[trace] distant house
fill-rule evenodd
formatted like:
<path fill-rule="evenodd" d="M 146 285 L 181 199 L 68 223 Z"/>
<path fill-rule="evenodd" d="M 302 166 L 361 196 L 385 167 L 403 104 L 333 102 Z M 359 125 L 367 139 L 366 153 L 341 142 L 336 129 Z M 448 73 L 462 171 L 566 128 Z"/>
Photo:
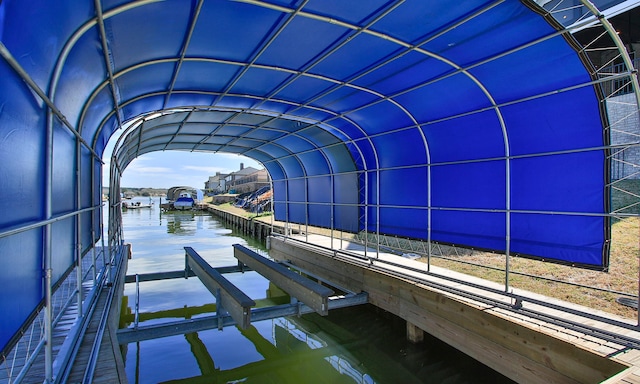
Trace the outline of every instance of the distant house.
<path fill-rule="evenodd" d="M 256 191 L 262 187 L 270 185 L 269 175 L 265 169 L 258 170 L 252 167 L 245 167 L 241 162 L 239 171 L 231 173 L 224 178 L 225 182 L 226 191 L 234 193 L 243 193 Z"/>
<path fill-rule="evenodd" d="M 221 172 L 216 172 L 216 176 L 210 176 L 208 180 L 205 183 L 205 188 L 204 188 L 207 193 L 213 193 L 217 194 L 226 192 L 226 182 L 225 177 L 226 179 L 227 174 L 221 174 Z"/>

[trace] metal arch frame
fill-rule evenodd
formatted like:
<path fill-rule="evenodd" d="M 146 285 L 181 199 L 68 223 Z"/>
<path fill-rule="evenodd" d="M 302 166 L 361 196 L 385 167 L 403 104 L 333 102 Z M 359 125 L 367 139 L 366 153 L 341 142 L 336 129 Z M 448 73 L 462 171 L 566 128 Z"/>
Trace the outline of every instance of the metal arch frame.
<path fill-rule="evenodd" d="M 511 217 L 511 195 L 510 144 L 506 127 L 502 113 L 495 100 L 483 83 L 466 69 L 450 60 L 442 56 L 385 34 L 376 32 L 369 29 L 315 14 L 304 12 L 298 12 L 302 17 L 309 17 L 321 21 L 337 24 L 343 27 L 364 32 L 391 42 L 445 63 L 470 79 L 485 95 L 492 106 L 499 121 L 503 137 L 506 160 L 505 165 L 506 210 L 505 223 L 506 232 L 505 237 L 505 269 L 509 270 Z M 417 88 L 416 87 L 399 94 L 389 95 L 377 94 L 381 99 L 374 102 L 389 101 L 401 109 L 418 125 L 417 121 L 409 111 L 393 99 L 398 96 Z M 376 186 L 378 195 L 376 203 L 377 215 L 377 234 L 379 239 L 380 231 L 380 173 L 377 169 Z M 286 7 L 279 7 L 268 5 L 258 0 L 239 0 L 249 3 L 282 11 Z M 429 145 L 423 130 L 417 127 L 422 136 L 428 162 L 430 162 Z M 428 199 L 429 208 L 431 201 L 431 168 L 427 167 Z M 431 244 L 431 210 L 428 209 L 428 221 L 429 225 L 427 229 L 429 244 Z M 508 272 L 505 278 L 505 292 L 509 289 Z M 380 242 L 377 240 L 377 253 L 380 252 Z M 431 255 L 431 246 L 429 246 L 429 262 Z M 354 112 L 340 113 L 341 116 Z M 361 109 L 370 107 L 361 105 Z M 352 85 L 343 83 L 343 86 Z"/>
<path fill-rule="evenodd" d="M 176 82 L 184 60 L 189 45 L 200 15 L 204 0 L 198 0 L 196 7 L 195 12 L 191 20 L 190 27 L 184 42 L 182 46 L 180 54 L 180 58 L 177 63 L 174 71 L 168 91 L 165 97 L 164 105 L 164 109 L 166 109 L 170 99 Z"/>
<path fill-rule="evenodd" d="M 308 129 L 318 124 L 310 124 L 313 122 L 309 121 L 309 125 L 304 127 L 297 131 L 293 131 L 280 130 L 272 128 L 265 128 L 263 129 L 278 131 L 286 134 L 278 138 L 281 138 L 288 135 L 295 134 L 301 130 Z M 279 113 L 281 114 L 277 114 L 278 118 L 282 118 L 286 116 L 287 120 L 296 121 L 300 121 L 291 115 L 291 117 L 285 114 Z M 328 145 L 330 146 L 343 145 L 348 142 L 352 142 L 352 140 L 344 141 L 339 140 L 335 143 Z M 360 154 L 360 157 L 365 160 L 365 172 L 366 170 L 366 159 L 362 155 L 361 150 L 359 146 L 354 146 Z M 223 109 L 215 109 L 215 111 L 223 110 L 226 111 L 230 111 L 233 109 L 225 108 Z M 375 156 L 377 162 L 377 154 L 374 147 L 372 147 Z M 261 115 L 275 117 L 271 114 L 259 114 Z M 212 107 L 208 107 L 204 110 L 212 110 Z M 368 195 L 365 191 L 365 199 L 368 199 Z M 365 222 L 367 222 L 366 217 L 367 213 L 365 209 Z M 348 137 L 345 132 L 339 131 L 344 135 Z M 329 146 L 316 147 L 319 149 Z M 350 122 L 355 126 L 358 126 L 354 122 Z M 339 130 L 335 127 L 331 128 L 335 130 Z M 257 114 L 256 111 L 252 111 L 252 113 Z M 286 178 L 283 180 L 288 180 L 292 178 Z M 297 135 L 300 137 L 306 140 L 304 137 Z M 290 156 L 295 156 L 295 154 L 291 154 Z M 282 169 L 281 165 L 278 166 Z M 181 112 L 183 109 L 181 107 Z M 256 148 L 251 149 L 255 150 Z M 366 179 L 366 172 L 365 177 Z M 275 144 L 276 143 L 270 143 Z M 366 200 L 365 203 L 366 206 Z M 314 150 L 309 150 L 312 151 Z M 366 189 L 366 184 L 365 187 Z"/>
<path fill-rule="evenodd" d="M 500 57 L 503 55 L 509 54 L 520 49 L 523 49 L 531 45 L 552 37 L 554 37 L 561 33 L 567 33 L 562 31 L 557 33 L 556 33 L 539 40 L 533 43 L 521 46 L 504 54 L 494 56 L 486 60 L 481 63 L 482 64 Z M 396 97 L 401 93 L 385 97 L 384 95 L 375 95 L 382 98 L 374 102 L 374 103 L 387 100 L 388 102 L 392 97 Z M 473 68 L 470 66 L 466 68 L 459 67 L 453 74 L 460 73 L 465 73 L 469 68 Z M 445 78 L 452 75 L 450 72 L 431 81 L 434 82 Z M 429 83 L 416 85 L 416 88 L 410 88 L 412 89 L 401 91 L 404 93 L 408 92 L 419 87 L 424 86 L 431 83 L 430 81 Z M 498 106 L 493 99 L 492 102 L 493 106 L 486 109 L 493 109 L 499 111 Z M 422 53 L 425 53 L 425 51 L 417 49 L 414 47 L 407 47 L 411 50 L 415 50 Z M 508 138 L 504 138 L 505 147 L 508 151 Z M 504 123 L 502 120 L 501 124 L 503 131 L 503 139 L 505 133 Z M 334 117 L 335 118 L 344 117 L 347 113 L 342 114 Z M 352 86 L 352 84 L 345 84 L 343 83 L 337 86 Z M 299 72 L 299 75 L 309 75 L 311 74 Z M 363 108 L 374 104 L 372 103 L 360 108 Z M 355 87 L 353 88 L 363 90 L 359 87 Z M 484 92 L 487 93 L 488 92 L 485 88 Z M 429 56 L 433 57 L 433 55 L 426 54 Z M 405 44 L 406 47 L 409 44 Z M 323 121 L 327 123 L 327 120 Z M 263 101 L 266 99 L 262 99 Z M 353 109 L 351 113 L 354 111 Z M 507 155 L 508 158 L 508 152 Z"/>
<path fill-rule="evenodd" d="M 257 147 L 251 147 L 251 150 L 258 149 L 263 145 L 268 143 L 276 145 L 283 148 L 294 156 L 296 152 L 292 152 L 278 144 L 271 141 L 255 138 L 247 137 L 248 132 L 252 132 L 259 129 L 276 132 L 283 134 L 273 140 L 278 140 L 284 137 L 291 136 L 297 137 L 307 142 L 313 146 L 315 151 L 327 147 L 318 145 L 304 136 L 297 134 L 301 131 L 316 125 L 310 125 L 296 131 L 289 131 L 281 129 L 269 127 L 264 127 L 265 122 L 255 125 L 243 123 L 233 123 L 234 126 L 249 128 L 249 131 L 239 136 L 217 135 L 212 132 L 208 134 L 197 134 L 193 133 L 185 134 L 181 136 L 197 136 L 206 138 L 215 136 L 228 137 L 235 139 L 243 139 L 256 141 L 262 143 Z M 191 123 L 186 121 L 191 112 L 189 112 L 184 120 L 179 123 L 167 123 L 154 125 L 150 129 L 170 127 L 176 125 L 180 126 L 178 130 L 190 124 L 208 124 L 216 126 L 214 132 L 229 124 L 229 119 L 233 119 L 233 116 L 227 119 L 223 122 L 195 122 Z M 170 134 L 164 134 L 160 136 L 171 136 L 171 140 L 165 145 L 165 151 L 178 135 L 178 132 Z M 203 139 L 196 144 L 189 142 L 188 144 L 193 144 L 193 148 L 189 151 L 197 151 L 199 146 L 203 144 Z M 241 114 L 254 114 L 249 111 L 242 112 L 238 111 L 234 116 Z M 230 145 L 234 141 L 224 144 L 220 144 L 222 147 Z M 137 125 L 133 129 L 139 129 L 141 125 Z M 337 137 L 336 143 L 342 143 Z M 290 120 L 280 116 L 279 119 Z M 272 121 L 277 118 L 273 118 L 267 121 Z M 150 121 L 145 118 L 144 122 Z M 193 108 L 192 112 L 198 110 Z M 130 131 L 127 135 L 133 134 Z M 140 140 L 139 144 L 143 143 Z M 245 152 L 239 153 L 244 154 Z"/>
<path fill-rule="evenodd" d="M 506 137 L 505 146 L 508 150 L 508 144 L 507 146 L 508 141 L 508 137 L 507 139 Z M 502 124 L 503 126 L 503 132 L 504 130 L 504 123 Z M 509 157 L 508 152 L 506 157 Z M 507 208 L 509 208 L 508 206 Z M 117 109 L 117 106 L 116 107 Z M 508 160 L 507 161 L 508 163 Z M 508 197 L 508 194 L 507 195 Z"/>
<path fill-rule="evenodd" d="M 197 106 L 185 106 L 168 110 L 171 111 L 175 110 L 183 112 L 195 108 L 203 111 L 228 112 L 235 112 L 242 109 L 237 108 L 225 107 Z M 95 134 L 93 142 L 95 143 L 106 123 L 114 113 L 109 113 L 103 120 Z M 354 143 L 359 140 L 367 140 L 369 141 L 377 162 L 377 154 L 373 145 L 370 140 L 365 135 L 363 138 L 343 140 L 342 143 Z M 147 97 L 152 97 L 163 94 L 162 92 L 155 92 L 155 93 L 143 95 L 137 97 L 123 104 L 126 105 Z M 168 111 L 158 111 L 133 119 L 134 123 L 131 125 L 139 124 L 139 122 L 151 115 L 166 113 Z M 323 123 L 322 124 L 346 137 L 350 136 L 340 129 L 332 125 Z M 277 114 L 281 119 L 284 115 L 288 120 L 295 121 L 299 120 L 307 122 L 307 118 L 299 119 L 293 115 L 289 118 L 289 115 L 283 114 Z M 361 132 L 363 132 L 362 128 L 348 118 L 343 119 Z M 250 113 L 268 116 L 273 116 L 269 111 L 258 111 L 254 110 Z M 320 108 L 313 108 L 324 113 L 331 114 L 335 114 L 330 111 L 324 110 Z M 360 149 L 356 144 L 355 148 L 360 152 L 360 156 L 364 159 Z M 198 92 L 198 94 L 214 94 L 211 92 Z M 282 102 L 291 105 L 293 102 Z M 273 128 L 267 128 L 271 130 L 276 130 Z M 284 132 L 291 133 L 290 131 L 282 131 Z"/>
<path fill-rule="evenodd" d="M 244 109 L 239 108 L 225 107 L 217 107 L 192 105 L 190 106 L 184 106 L 169 109 L 168 111 L 177 111 L 184 112 L 184 110 L 197 109 L 203 111 L 208 110 L 218 112 L 234 112 Z M 293 121 L 303 121 L 311 124 L 306 127 L 324 125 L 346 137 L 350 137 L 344 131 L 330 124 L 324 123 L 313 123 L 306 118 L 300 118 L 286 114 L 276 113 L 278 117 Z M 155 92 L 150 94 L 140 95 L 124 103 L 123 106 L 136 102 L 147 97 L 154 97 L 164 94 L 164 92 Z M 106 123 L 114 113 L 112 112 L 104 117 L 93 139 L 94 145 Z M 251 110 L 249 113 L 273 117 L 272 112 L 261 110 Z M 363 129 L 357 124 L 348 118 L 344 116 L 342 119 L 354 127 L 359 131 L 364 134 Z M 362 140 L 369 140 L 365 134 L 363 137 L 354 139 L 351 138 L 341 141 L 345 143 L 355 143 Z M 146 115 L 136 118 L 130 121 L 142 120 L 149 115 L 168 112 L 166 111 L 155 111 Z M 182 93 L 193 93 L 209 95 L 216 95 L 216 92 L 207 92 L 201 91 L 197 92 L 185 91 Z M 316 107 L 312 109 L 331 115 L 335 115 L 337 113 Z M 291 105 L 296 105 L 296 103 L 285 101 L 277 101 L 284 104 Z M 369 141 L 376 156 L 377 156 L 374 145 Z M 239 97 L 251 97 L 246 95 L 236 95 Z M 292 131 L 284 131 L 291 135 Z M 266 129 L 275 130 L 274 128 L 264 128 Z"/>
<path fill-rule="evenodd" d="M 284 22 L 282 22 L 276 31 L 272 33 L 268 40 L 260 47 L 258 47 L 258 52 L 252 55 L 249 63 L 246 63 L 240 72 L 233 76 L 227 84 L 218 99 L 224 98 L 250 68 L 254 66 L 256 62 L 262 54 L 284 30 L 295 17 L 306 5 L 309 0 L 303 0 L 299 6 L 290 14 Z M 215 98 L 211 105 L 217 104 Z"/>
<path fill-rule="evenodd" d="M 260 3 L 258 2 L 249 2 L 252 3 Z M 308 13 L 303 13 L 303 16 L 307 14 Z M 508 143 L 508 139 L 504 139 L 507 141 Z M 314 16 L 310 16 L 310 17 L 314 17 L 315 18 Z M 511 52 L 506 53 L 508 54 Z M 258 4 L 261 5 L 263 4 Z M 372 31 L 367 31 L 370 32 Z M 311 15 L 310 13 L 309 15 Z M 462 22 L 464 22 L 463 20 Z M 496 2 L 496 4 L 497 4 L 497 3 Z M 492 6 L 493 6 L 493 5 L 492 4 Z M 317 16 L 317 15 L 316 14 L 316 16 Z M 472 17 L 473 17 L 473 16 L 472 15 Z M 494 58 L 495 58 L 495 57 L 494 56 Z M 495 108 L 495 107 L 494 106 L 494 108 Z"/>
<path fill-rule="evenodd" d="M 592 11 L 596 16 L 596 17 L 602 21 L 604 26 L 607 31 L 616 42 L 619 43 L 619 37 L 617 37 L 608 22 L 605 17 L 601 17 L 601 15 L 589 1 L 590 0 L 582 0 L 583 4 L 587 7 L 593 7 Z M 638 72 L 631 72 L 631 80 L 635 92 L 636 98 L 637 103 L 640 104 L 640 95 L 637 77 L 632 76 Z M 63 124 L 69 128 L 65 120 L 61 119 L 59 114 L 53 108 L 56 106 L 53 102 L 53 97 L 51 97 L 50 100 L 54 107 L 49 106 L 48 113 L 50 114 L 52 113 L 58 117 Z M 112 88 L 112 93 L 114 100 L 114 108 L 117 118 L 120 119 L 121 110 L 118 105 L 118 101 L 115 96 L 114 89 Z M 87 144 L 83 142 L 83 138 L 72 128 L 71 129 L 77 137 L 77 148 L 82 146 Z M 119 178 L 121 171 L 117 169 L 118 167 L 118 163 L 111 165 L 117 170 L 114 174 L 114 182 L 119 183 Z M 173 93 L 173 89 L 170 89 L 166 94 L 165 103 L 165 107 L 167 104 L 169 99 Z M 178 65 L 174 73 L 173 82 L 177 77 L 177 73 L 179 72 L 182 61 L 178 61 Z M 633 68 L 633 66 L 629 66 L 629 59 L 628 55 L 622 55 L 625 62 L 629 68 Z M 87 147 L 93 154 L 95 158 L 97 154 L 94 152 L 95 145 Z M 150 1 L 140 1 L 135 3 L 139 5 L 150 3 Z M 345 85 L 334 83 L 334 90 Z M 350 142 L 355 144 L 357 142 L 361 140 L 366 140 L 363 138 L 359 138 Z M 509 154 L 506 154 L 505 158 L 507 162 L 509 158 L 516 158 L 513 156 L 509 156 Z M 417 125 L 407 128 L 409 129 L 414 128 L 418 128 L 422 125 L 415 124 Z M 96 22 L 99 24 L 101 24 L 102 17 L 98 16 L 98 20 Z M 427 168 L 430 169 L 433 164 L 429 160 Z M 111 85 L 113 88 L 113 80 L 111 75 L 109 80 Z M 78 157 L 81 154 L 79 149 L 75 149 Z M 104 39 L 104 35 L 102 35 L 102 39 L 103 47 L 105 42 Z M 122 8 L 122 9 L 131 7 L 131 4 L 127 4 L 127 6 Z M 494 109 L 499 106 L 493 106 L 487 109 Z M 200 0 L 198 4 L 201 6 L 203 0 Z M 184 59 L 184 52 L 186 52 L 186 48 L 183 52 L 182 59 Z M 78 178 L 76 182 L 79 186 L 80 181 Z M 407 52 L 411 52 L 413 50 L 408 48 Z M 346 116 L 335 117 L 338 118 L 346 118 Z M 379 172 L 380 169 L 379 166 L 375 168 Z M 192 25 L 196 25 L 195 24 L 196 17 L 194 20 Z M 622 51 L 620 52 L 624 52 L 624 49 L 617 47 Z M 55 80 L 57 83 L 58 78 L 56 75 Z M 96 7 L 98 12 L 100 12 L 99 7 Z M 263 103 L 267 100 L 263 98 L 262 101 Z M 96 4 L 99 4 L 99 0 L 96 0 Z M 476 161 L 488 161 L 484 160 L 480 159 Z M 433 122 L 421 123 L 424 124 L 428 124 Z M 535 97 L 542 97 L 540 94 Z M 375 151 L 375 147 L 372 145 L 373 150 Z M 55 91 L 56 87 L 51 88 Z M 358 145 L 354 146 L 359 149 Z M 432 208 L 430 204 L 429 203 L 429 208 Z M 50 169 L 49 165 L 46 169 Z M 47 178 L 51 177 L 47 174 Z M 51 147 L 50 151 L 54 150 Z M 534 154 L 538 156 L 541 154 Z M 108 70 L 109 68 L 108 64 L 107 66 Z M 394 97 L 393 95 L 388 97 Z M 378 200 L 378 206 L 380 203 Z M 626 73 L 624 76 L 627 77 Z M 297 76 L 302 76 L 301 74 Z M 349 81 L 354 81 L 353 79 Z M 514 210 L 510 212 L 515 212 Z M 79 126 L 82 128 L 82 125 Z M 610 79 L 606 79 L 605 81 Z M 380 100 L 379 102 L 384 100 Z M 49 144 L 47 147 L 49 148 Z M 92 174 L 93 177 L 93 171 Z M 378 180 L 379 183 L 379 177 Z"/>
<path fill-rule="evenodd" d="M 235 126 L 247 127 L 252 131 L 258 129 L 263 129 L 277 132 L 283 135 L 271 141 L 249 138 L 245 136 L 247 132 L 239 136 L 227 136 L 236 139 L 243 138 L 247 140 L 252 140 L 262 144 L 255 147 L 251 147 L 251 150 L 258 150 L 263 145 L 267 143 L 274 145 L 289 153 L 286 157 L 292 157 L 296 159 L 300 166 L 303 173 L 303 178 L 306 184 L 309 177 L 303 163 L 299 158 L 299 153 L 314 152 L 318 152 L 324 157 L 327 167 L 327 175 L 331 176 L 333 181 L 334 170 L 332 165 L 323 149 L 328 146 L 321 146 L 309 139 L 297 133 L 307 129 L 315 125 L 309 125 L 295 131 L 290 131 L 264 126 L 275 119 L 283 119 L 282 114 L 278 117 L 271 117 L 260 123 L 255 125 L 234 123 Z M 117 154 L 123 153 L 128 155 L 132 149 L 136 148 L 136 153 L 134 157 L 138 157 L 142 144 L 142 134 L 144 130 L 144 123 L 150 120 L 143 119 L 142 123 L 130 127 L 132 130 L 121 137 L 116 146 L 115 153 L 115 157 L 120 159 L 119 163 L 122 163 L 123 157 Z M 311 144 L 314 148 L 298 152 L 293 152 L 274 141 L 290 135 L 297 137 Z M 190 112 L 186 113 L 184 118 L 179 124 L 177 122 L 172 123 L 153 125 L 149 130 L 171 126 L 178 124 L 179 127 L 178 132 L 185 125 L 190 123 L 186 121 L 194 110 L 193 108 Z M 218 130 L 230 122 L 230 120 L 242 113 L 252 113 L 239 111 L 237 112 L 220 123 L 211 122 L 210 124 L 219 126 L 214 131 Z M 172 141 L 176 137 L 177 133 L 155 136 L 153 137 L 170 136 Z M 336 137 L 336 142 L 329 145 L 344 145 L 345 144 Z M 269 156 L 273 159 L 268 162 L 275 162 L 279 164 L 281 163 L 277 160 L 283 157 L 276 158 Z M 305 187 L 305 200 L 307 200 L 308 187 Z M 138 143 L 134 144 L 135 139 L 134 135 L 138 135 Z M 193 146 L 192 152 L 202 141 L 202 140 Z M 284 177 L 284 182 L 292 179 L 289 177 Z M 306 225 L 308 226 L 308 211 L 305 216 L 307 221 Z M 203 136 L 195 134 L 187 134 L 190 136 Z M 231 144 L 227 143 L 222 145 L 222 148 Z M 280 168 L 284 171 L 284 168 L 280 164 Z M 348 150 L 345 146 L 344 150 L 348 152 Z M 205 136 L 210 137 L 212 133 Z M 247 151 L 240 153 L 244 155 Z M 198 124 L 204 124 L 199 122 Z"/>
<path fill-rule="evenodd" d="M 297 73 L 295 77 L 296 79 L 303 75 L 309 76 L 310 74 L 306 72 L 309 69 L 318 64 L 322 60 L 317 60 L 312 64 L 311 64 L 309 68 L 305 69 L 305 71 L 286 71 L 289 72 Z M 350 39 L 346 39 L 339 45 L 332 50 L 325 54 L 322 58 L 326 58 L 333 52 L 339 48 L 347 43 Z M 417 124 L 417 122 L 413 116 L 404 108 L 397 103 L 392 100 L 390 100 L 393 104 L 399 107 Z M 429 159 L 429 152 L 428 145 L 426 142 L 426 138 L 421 130 L 419 130 L 424 142 L 426 154 Z M 89 100 L 93 99 L 101 90 L 104 86 L 99 86 L 94 92 Z M 377 18 L 372 22 L 371 21 L 370 26 L 393 9 L 391 8 Z M 86 106 L 90 104 L 90 101 L 88 102 L 83 110 L 81 120 L 84 120 L 84 115 L 86 110 L 87 110 Z M 243 73 L 250 67 L 251 67 L 251 63 L 245 63 L 245 69 Z M 353 86 L 354 88 L 362 91 L 365 88 L 358 86 Z M 184 60 L 184 54 L 179 60 L 179 66 Z M 157 62 L 163 62 L 172 61 L 176 59 L 170 59 L 168 60 L 161 60 Z M 384 95 L 378 94 L 376 91 L 375 96 L 384 98 Z M 141 64 L 142 66 L 150 65 L 151 61 Z M 277 90 L 271 94 L 277 93 L 280 89 L 284 88 L 284 86 L 277 88 Z M 223 62 L 229 64 L 231 61 L 222 61 L 214 60 L 218 62 Z M 122 70 L 116 77 L 121 74 L 126 73 L 126 70 Z M 333 83 L 340 84 L 341 81 L 333 80 Z M 269 69 L 281 70 L 282 69 L 273 67 Z M 256 68 L 265 67 L 260 65 L 255 65 Z M 375 225 L 378 229 L 379 234 L 379 222 Z M 137 66 L 132 66 L 131 69 L 132 70 L 137 68 Z M 345 85 L 350 86 L 347 84 L 341 83 L 340 87 Z M 262 102 L 265 102 L 269 97 L 264 99 L 263 97 Z M 254 57 L 253 64 L 257 58 L 258 57 Z M 379 220 L 379 213 L 377 216 L 377 220 Z M 379 183 L 379 176 L 376 181 Z M 426 171 L 430 174 L 430 169 Z M 377 206 L 379 212 L 379 202 Z M 378 192 L 380 187 L 377 185 Z M 326 77 L 322 79 L 326 81 Z M 205 60 L 210 62 L 210 59 Z M 312 76 L 317 78 L 319 76 Z M 373 148 L 373 143 L 371 143 L 371 144 Z M 427 179 L 430 179 L 429 175 Z M 261 53 L 263 50 L 261 48 Z M 430 228 L 428 232 L 430 233 Z M 379 191 L 377 194 L 379 195 Z M 398 4 L 400 3 L 395 3 Z M 364 30 L 366 29 L 361 29 Z M 269 40 L 272 41 L 274 40 Z M 223 95 L 224 97 L 224 92 Z M 430 197 L 430 192 L 429 195 Z"/>
<path fill-rule="evenodd" d="M 333 146 L 341 145 L 345 145 L 345 142 L 336 137 L 336 142 L 328 145 L 323 146 L 319 146 L 296 133 L 302 130 L 307 129 L 318 124 L 312 124 L 308 121 L 309 125 L 304 127 L 300 130 L 296 131 L 291 131 L 283 130 L 269 127 L 265 127 L 262 129 L 275 131 L 285 134 L 278 138 L 293 134 L 304 139 L 314 145 L 315 149 L 309 149 L 308 151 L 318 151 L 318 149 L 327 160 L 326 155 L 322 150 L 322 148 Z M 286 118 L 293 121 L 300 121 L 294 117 L 283 114 L 277 114 L 278 117 L 274 117 L 271 113 L 268 114 L 256 113 L 253 110 L 252 113 L 274 118 Z M 363 157 L 359 146 L 355 146 L 358 152 L 360 152 L 360 156 L 365 162 L 364 164 L 366 168 L 366 158 Z M 138 128 L 141 123 L 140 121 L 131 125 L 130 129 Z M 193 107 L 192 109 L 184 108 L 184 107 L 179 109 L 182 111 L 193 111 Z M 331 163 L 327 159 L 328 167 L 330 170 L 332 167 Z M 334 171 L 331 171 L 327 174 L 333 177 Z M 121 135 L 121 139 L 122 138 L 129 134 L 129 133 Z M 296 153 L 292 153 L 288 156 L 296 156 Z M 282 171 L 282 166 L 276 161 L 275 161 L 281 169 Z M 210 107 L 203 110 L 214 110 Z M 232 111 L 229 109 L 221 109 L 226 111 Z M 284 180 L 289 180 L 292 178 L 286 178 Z M 278 145 L 278 144 L 272 142 L 271 144 Z M 252 148 L 252 150 L 256 150 L 258 148 Z M 365 223 L 366 221 L 366 211 L 365 213 Z M 215 109 L 215 111 L 219 111 L 220 109 Z M 141 121 L 146 118 L 140 118 Z M 270 121 L 273 119 L 269 119 L 266 121 Z M 346 136 L 344 132 L 341 133 Z M 261 124 L 264 125 L 265 121 Z M 301 153 L 307 152 L 306 150 Z M 332 129 L 338 129 L 333 127 Z M 281 145 L 280 147 L 284 149 Z M 271 160 L 273 161 L 277 159 Z"/>

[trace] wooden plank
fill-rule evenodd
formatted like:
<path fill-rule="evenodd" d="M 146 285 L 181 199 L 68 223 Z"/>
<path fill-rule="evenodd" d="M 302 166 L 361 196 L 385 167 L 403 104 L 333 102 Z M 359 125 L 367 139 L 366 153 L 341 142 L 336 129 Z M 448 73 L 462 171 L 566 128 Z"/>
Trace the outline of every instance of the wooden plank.
<path fill-rule="evenodd" d="M 319 314 L 324 316 L 328 314 L 328 297 L 334 294 L 333 290 L 327 287 L 317 283 L 294 272 L 285 267 L 274 262 L 239 244 L 234 244 L 234 256 L 240 261 L 265 277 L 290 295 L 312 308 Z"/>
<path fill-rule="evenodd" d="M 541 331 L 532 324 L 520 323 L 510 316 L 493 310 L 485 305 L 392 274 L 382 268 L 362 264 L 361 272 L 352 274 L 355 286 L 360 285 L 369 295 L 369 302 L 399 316 L 499 372 L 519 382 L 544 383 L 555 382 L 560 383 L 599 382 L 625 369 L 625 365 L 577 345 Z M 277 250 L 279 259 L 295 260 L 295 264 L 305 262 L 305 269 L 323 278 L 328 278 L 322 273 L 328 270 L 337 271 L 354 267 L 356 263 L 319 252 L 311 256 L 311 250 L 271 239 L 271 250 Z"/>
<path fill-rule="evenodd" d="M 224 308 L 236 322 L 241 329 L 245 329 L 249 327 L 251 319 L 251 307 L 256 306 L 255 302 L 212 267 L 191 247 L 184 247 L 186 253 L 187 263 L 188 267 L 195 272 L 195 273 L 210 292 L 216 296 L 216 299 L 221 302 L 217 304 Z"/>
<path fill-rule="evenodd" d="M 287 242 L 276 240 L 272 241 L 269 255 L 279 261 L 289 261 L 296 266 L 309 271 L 316 271 L 315 274 L 322 277 L 328 281 L 330 281 L 353 292 L 362 292 L 363 273 L 364 269 L 356 264 L 347 262 L 341 264 L 341 268 L 335 270 L 335 264 L 331 252 L 327 251 L 307 249 Z"/>

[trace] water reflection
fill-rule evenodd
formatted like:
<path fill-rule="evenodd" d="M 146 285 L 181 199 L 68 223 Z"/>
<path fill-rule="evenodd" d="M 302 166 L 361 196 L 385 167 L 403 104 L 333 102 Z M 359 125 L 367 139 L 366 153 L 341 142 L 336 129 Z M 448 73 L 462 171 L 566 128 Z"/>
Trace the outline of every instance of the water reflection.
<path fill-rule="evenodd" d="M 234 383 L 238 382 L 281 383 L 375 383 L 374 379 L 361 368 L 362 364 L 344 347 L 324 333 L 314 334 L 320 328 L 314 322 L 313 316 L 304 316 L 300 318 L 280 318 L 256 323 L 245 330 L 235 329 L 246 340 L 250 342 L 257 353 L 253 359 L 232 367 L 224 368 L 215 363 L 217 359 L 224 360 L 224 354 L 234 354 L 238 352 L 235 345 L 221 345 L 211 348 L 210 341 L 211 333 L 218 330 L 189 333 L 181 336 L 188 345 L 193 359 L 199 371 L 192 376 L 158 382 L 169 383 Z M 182 317 L 188 319 L 195 315 L 215 312 L 215 303 L 201 306 L 180 308 L 141 315 L 141 320 Z M 150 382 L 147 374 L 141 376 L 141 372 L 148 371 L 140 365 L 148 362 L 143 347 L 146 342 L 137 342 L 134 351 L 127 351 L 127 356 L 135 352 L 134 383 Z M 132 314 L 124 316 L 132 321 Z M 183 364 L 174 366 L 174 372 Z M 356 341 L 353 345 L 363 343 Z"/>
<path fill-rule="evenodd" d="M 195 225 L 194 213 L 186 212 L 188 213 L 172 213 L 168 215 L 165 215 L 167 220 L 167 233 L 172 234 L 184 236 L 189 236 L 194 235 L 199 228 Z"/>
<path fill-rule="evenodd" d="M 123 348 L 127 377 L 131 383 L 209 383 L 213 382 L 274 383 L 467 383 L 488 382 L 509 384 L 509 380 L 435 339 L 427 336 L 424 344 L 414 345 L 406 341 L 404 321 L 375 307 L 366 305 L 331 311 L 330 316 L 322 317 L 314 314 L 256 322 L 246 332 L 230 326 L 220 331 L 215 329 L 133 343 Z M 191 246 L 213 266 L 226 266 L 235 264 L 232 245 L 236 243 L 263 248 L 261 243 L 225 227 L 210 215 L 185 212 L 161 214 L 157 204 L 151 209 L 127 212 L 123 217 L 125 240 L 132 243 L 133 257 L 129 262 L 128 274 L 174 271 L 184 269 L 184 246 Z M 216 309 L 215 298 L 196 277 L 140 283 L 140 326 L 214 315 Z M 287 303 L 290 299 L 256 272 L 224 274 L 230 281 L 262 306 Z M 135 284 L 126 284 L 121 327 L 130 327 L 134 320 L 130 307 L 134 304 Z"/>

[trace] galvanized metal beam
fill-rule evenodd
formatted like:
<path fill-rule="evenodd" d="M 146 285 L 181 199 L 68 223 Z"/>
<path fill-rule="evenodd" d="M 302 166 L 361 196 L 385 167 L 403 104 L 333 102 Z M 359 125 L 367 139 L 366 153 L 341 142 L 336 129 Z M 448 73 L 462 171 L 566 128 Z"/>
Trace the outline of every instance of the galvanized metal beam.
<path fill-rule="evenodd" d="M 249 297 L 224 277 L 210 265 L 191 247 L 184 247 L 186 254 L 186 264 L 198 277 L 211 293 L 215 295 L 219 311 L 221 306 L 226 310 L 241 329 L 245 329 L 250 326 L 251 318 L 251 308 L 257 304 Z"/>
<path fill-rule="evenodd" d="M 335 293 L 332 289 L 317 283 L 296 273 L 281 265 L 270 260 L 239 244 L 234 244 L 234 257 L 268 279 L 280 288 L 289 294 L 312 308 L 319 314 L 324 316 L 328 314 L 328 298 Z"/>
<path fill-rule="evenodd" d="M 134 342 L 202 331 L 218 328 L 220 319 L 224 327 L 238 324 L 228 315 L 220 316 L 209 316 L 198 318 L 140 327 L 120 329 L 117 334 L 119 344 L 126 344 Z M 311 313 L 316 310 L 302 303 L 294 303 L 262 308 L 255 308 L 251 310 L 251 317 L 253 321 L 259 321 L 272 319 L 282 317 Z M 328 303 L 328 309 L 335 309 L 364 304 L 368 303 L 368 296 L 366 292 L 362 293 L 331 298 Z"/>
<path fill-rule="evenodd" d="M 184 270 L 176 270 L 178 271 L 159 272 L 142 274 L 138 274 L 139 282 L 143 282 L 152 281 L 172 279 L 179 278 L 194 277 L 197 275 L 191 270 L 186 272 L 188 273 L 187 277 Z M 221 274 L 250 271 L 251 269 L 245 266 L 235 265 L 236 266 L 212 267 L 212 268 Z M 136 280 L 136 275 L 127 275 L 126 278 L 125 283 L 134 283 Z"/>

